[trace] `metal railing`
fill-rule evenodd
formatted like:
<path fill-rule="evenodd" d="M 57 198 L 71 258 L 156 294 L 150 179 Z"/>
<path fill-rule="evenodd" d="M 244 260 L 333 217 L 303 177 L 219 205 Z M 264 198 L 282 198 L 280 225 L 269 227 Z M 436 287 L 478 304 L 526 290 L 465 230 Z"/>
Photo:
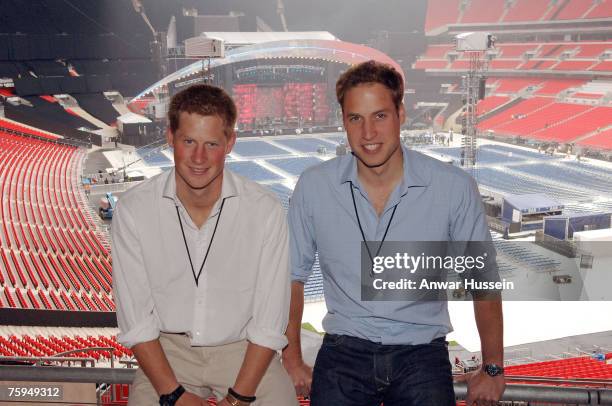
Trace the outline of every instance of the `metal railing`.
<path fill-rule="evenodd" d="M 132 382 L 136 369 L 132 368 L 76 368 L 48 366 L 44 367 L 3 365 L 0 369 L 0 381 L 56 382 L 83 383 L 128 384 Z M 601 387 L 575 387 L 544 385 L 513 384 L 510 382 L 506 388 L 502 400 L 506 402 L 541 402 L 578 405 L 612 405 L 612 390 Z M 465 383 L 454 383 L 455 393 L 458 400 L 466 398 L 467 393 L 467 387 Z M 603 386 L 611 386 L 612 382 L 604 381 L 594 381 L 590 384 L 599 383 Z M 557 384 L 566 384 L 569 382 L 552 380 Z M 512 377 L 512 379 L 525 380 L 526 377 Z M 586 384 L 583 380 L 579 384 Z"/>

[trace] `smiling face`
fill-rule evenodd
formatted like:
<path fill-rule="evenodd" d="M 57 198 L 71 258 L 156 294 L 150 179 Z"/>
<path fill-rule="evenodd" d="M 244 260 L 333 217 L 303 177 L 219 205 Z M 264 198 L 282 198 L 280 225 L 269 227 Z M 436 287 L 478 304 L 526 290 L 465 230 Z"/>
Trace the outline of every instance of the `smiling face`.
<path fill-rule="evenodd" d="M 224 167 L 225 156 L 231 152 L 236 139 L 234 131 L 226 128 L 223 120 L 217 115 L 209 115 L 205 116 L 195 113 L 180 112 L 179 125 L 175 132 L 168 131 L 168 142 L 174 149 L 177 196 L 182 200 L 195 196 L 201 196 L 206 193 L 220 194 L 222 182 L 222 175 Z"/>
<path fill-rule="evenodd" d="M 402 154 L 400 146 L 400 127 L 405 119 L 405 112 L 403 104 L 397 109 L 393 101 L 391 91 L 381 83 L 365 83 L 354 87 L 347 91 L 344 97 L 343 110 L 343 120 L 347 133 L 347 137 L 353 153 L 358 159 L 358 171 L 369 170 L 379 174 L 389 168 L 399 164 L 400 169 L 402 164 Z"/>

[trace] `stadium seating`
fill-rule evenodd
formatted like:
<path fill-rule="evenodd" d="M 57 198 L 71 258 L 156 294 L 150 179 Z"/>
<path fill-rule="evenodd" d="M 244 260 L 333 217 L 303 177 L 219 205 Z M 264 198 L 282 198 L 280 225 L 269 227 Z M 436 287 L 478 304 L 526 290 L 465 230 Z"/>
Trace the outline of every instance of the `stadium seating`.
<path fill-rule="evenodd" d="M 558 268 L 561 264 L 560 262 L 545 256 L 533 250 L 529 247 L 523 244 L 501 240 L 496 240 L 494 243 L 497 254 L 502 258 L 513 263 L 519 269 L 528 269 L 532 271 L 550 271 Z"/>
<path fill-rule="evenodd" d="M 82 337 L 78 335 L 67 335 L 61 336 L 51 335 L 45 336 L 41 335 L 31 336 L 27 334 L 17 335 L 13 334 L 8 336 L 0 335 L 0 355 L 10 357 L 49 357 L 71 351 L 83 349 L 104 347 L 114 349 L 110 351 L 91 350 L 62 355 L 66 357 L 78 357 L 93 358 L 98 361 L 109 360 L 112 352 L 114 356 L 119 359 L 128 359 L 132 357 L 132 352 L 118 343 L 115 336 L 108 337 L 103 335 Z"/>
<path fill-rule="evenodd" d="M 73 147 L 6 133 L 0 130 L 0 153 L 3 161 L 9 163 L 0 167 L 0 178 L 3 200 L 0 205 L 2 224 L 0 231 L 2 246 L 1 250 L 4 305 L 10 307 L 89 311 L 107 311 L 115 309 L 110 298 L 111 286 L 111 270 L 109 253 L 88 210 L 81 210 L 84 198 L 76 188 L 84 153 Z"/>
<path fill-rule="evenodd" d="M 77 94 L 73 95 L 78 102 L 79 106 L 95 117 L 103 121 L 108 125 L 111 125 L 115 123 L 119 114 L 112 106 L 111 102 L 104 97 L 104 95 L 100 93 L 94 93 L 90 94 Z"/>
<path fill-rule="evenodd" d="M 569 117 L 569 112 L 565 117 L 560 115 L 558 120 L 547 128 L 528 134 L 531 138 L 561 142 L 567 142 L 572 141 L 579 137 L 586 135 L 599 129 L 610 125 L 612 114 L 612 107 L 594 107 L 583 112 Z M 551 108 L 559 107 L 561 103 L 555 103 Z M 559 108 L 560 113 L 568 110 Z"/>
<path fill-rule="evenodd" d="M 538 44 L 505 44 L 501 43 L 503 44 L 496 45 L 496 49 L 500 52 L 499 56 L 506 58 L 518 58 L 523 56 L 525 52 L 529 51 L 533 51 L 537 48 Z"/>
<path fill-rule="evenodd" d="M 489 21 L 494 22 L 498 21 L 504 10 L 504 0 L 471 0 L 468 4 L 468 6 L 459 22 L 462 23 L 477 23 L 485 21 Z"/>
<path fill-rule="evenodd" d="M 279 159 L 275 159 L 267 160 L 268 163 L 275 166 L 292 175 L 297 177 L 306 169 L 311 166 L 316 165 L 322 162 L 321 160 L 315 157 L 292 157 L 294 158 Z"/>
<path fill-rule="evenodd" d="M 576 167 L 564 165 L 551 165 L 547 163 L 532 163 L 530 164 L 512 166 L 512 170 L 530 175 L 542 177 L 548 180 L 560 183 L 564 183 L 572 185 L 578 185 L 587 189 L 601 192 L 602 195 L 607 195 L 612 197 L 612 190 L 610 187 L 612 180 L 612 175 L 607 174 L 600 172 L 587 172 L 581 167 Z"/>
<path fill-rule="evenodd" d="M 578 142 L 577 144 L 585 147 L 589 147 L 597 149 L 603 149 L 612 150 L 612 128 L 607 130 L 584 139 Z"/>
<path fill-rule="evenodd" d="M 580 44 L 579 52 L 573 56 L 576 58 L 588 58 L 593 59 L 601 55 L 603 52 L 612 47 L 612 45 L 604 42 L 605 43 L 594 43 Z"/>
<path fill-rule="evenodd" d="M 477 162 L 481 164 L 499 164 L 525 162 L 530 159 L 529 157 L 518 155 L 520 154 L 510 154 L 498 151 L 488 148 L 488 146 L 483 146 L 478 148 L 477 153 Z M 451 157 L 456 165 L 460 165 L 462 148 L 458 147 L 451 148 L 427 148 L 426 151 L 431 151 L 441 155 Z"/>
<path fill-rule="evenodd" d="M 504 96 L 492 96 L 484 99 L 478 102 L 477 107 L 477 111 L 478 115 L 486 114 L 487 113 L 510 101 L 510 97 Z"/>
<path fill-rule="evenodd" d="M 272 145 L 263 141 L 246 141 L 242 142 L 236 143 L 233 149 L 233 152 L 243 157 L 247 157 L 252 158 L 270 156 L 285 155 L 289 155 L 290 152 Z"/>
<path fill-rule="evenodd" d="M 428 5 L 425 26 L 425 33 L 430 32 L 436 29 L 444 26 L 448 24 L 455 23 L 459 14 L 459 8 L 460 0 L 428 0 Z"/>
<path fill-rule="evenodd" d="M 569 60 L 559 62 L 559 63 L 552 67 L 553 70 L 560 70 L 579 71 L 586 70 L 597 62 L 593 61 Z"/>
<path fill-rule="evenodd" d="M 157 149 L 144 148 L 140 148 L 137 153 L 142 157 L 143 161 L 149 165 L 154 166 L 173 166 L 173 161 L 168 158 L 161 150 Z"/>
<path fill-rule="evenodd" d="M 250 161 L 233 161 L 226 163 L 226 167 L 231 170 L 237 173 L 250 179 L 258 182 L 267 181 L 279 181 L 283 179 L 281 176 L 265 168 L 254 162 Z"/>
<path fill-rule="evenodd" d="M 492 61 L 489 65 L 491 70 L 504 69 L 515 69 L 524 62 L 520 61 L 522 60 L 502 59 L 496 59 Z"/>
<path fill-rule="evenodd" d="M 561 7 L 559 11 L 554 15 L 556 20 L 561 20 L 578 19 L 582 17 L 593 5 L 593 0 L 570 0 L 572 1 L 559 2 Z"/>
<path fill-rule="evenodd" d="M 612 71 L 612 61 L 603 61 L 596 65 L 595 65 L 588 70 L 595 71 Z"/>
<path fill-rule="evenodd" d="M 526 78 L 509 78 L 497 79 L 491 78 L 490 80 L 496 82 L 497 86 L 494 93 L 501 94 L 507 93 L 512 94 L 519 92 L 529 86 L 535 86 L 542 82 L 542 80 Z"/>
<path fill-rule="evenodd" d="M 421 59 L 416 61 L 414 65 L 414 69 L 446 69 L 450 63 L 446 60 L 431 60 Z"/>
<path fill-rule="evenodd" d="M 289 139 L 275 140 L 275 144 L 276 143 L 280 144 L 298 152 L 305 153 L 316 153 L 319 148 L 322 147 L 330 148 L 335 147 L 335 144 L 322 140 L 318 138 L 295 138 L 293 139 Z"/>
<path fill-rule="evenodd" d="M 441 0 L 429 0 L 425 24 L 425 32 L 431 35 L 437 31 L 443 30 L 447 25 L 468 24 L 493 23 L 541 22 L 586 19 L 598 19 L 612 17 L 612 0 L 604 0 L 597 2 L 590 0 L 517 0 L 513 2 L 498 1 L 486 3 L 481 0 L 471 0 L 463 2 L 456 0 L 450 2 Z M 462 5 L 466 5 L 462 13 Z"/>
<path fill-rule="evenodd" d="M 603 0 L 595 6 L 588 14 L 583 17 L 592 19 L 597 18 L 606 18 L 612 16 L 612 0 Z"/>
<path fill-rule="evenodd" d="M 7 119 L 0 118 L 0 129 L 6 129 L 28 134 L 37 136 L 48 139 L 55 140 L 61 138 L 60 136 L 49 132 L 43 131 L 30 127 L 24 125 Z"/>
<path fill-rule="evenodd" d="M 535 21 L 539 20 L 543 17 L 549 6 L 550 2 L 549 0 L 518 0 L 513 7 L 508 10 L 502 21 L 505 22 L 531 21 Z M 480 20 L 480 22 L 487 21 L 491 21 L 489 20 Z"/>
<path fill-rule="evenodd" d="M 509 42 L 495 44 L 495 50 L 488 68 L 490 72 L 501 71 L 505 72 L 518 69 L 525 71 L 533 70 L 538 71 L 575 71 L 594 70 L 598 71 L 609 70 L 608 61 L 601 61 L 602 55 L 606 50 L 612 50 L 612 43 L 608 41 L 604 42 L 584 41 L 580 42 L 551 42 L 543 43 L 539 42 L 529 43 L 520 42 L 514 43 Z M 467 70 L 469 66 L 468 60 L 460 53 L 459 58 L 451 62 L 455 47 L 449 44 L 431 44 L 413 65 L 413 69 L 432 70 Z"/>
<path fill-rule="evenodd" d="M 547 98 L 541 97 L 532 97 L 534 98 L 526 99 L 496 115 L 482 121 L 477 127 L 481 130 L 493 130 L 497 127 L 516 118 L 539 110 L 553 103 L 553 101 Z"/>
<path fill-rule="evenodd" d="M 548 70 L 552 68 L 556 63 L 557 65 L 557 60 L 532 59 L 527 61 L 522 65 L 520 67 L 521 70 Z"/>
<path fill-rule="evenodd" d="M 526 136 L 530 135 L 540 130 L 554 126 L 570 117 L 577 117 L 586 112 L 591 108 L 590 106 L 564 103 L 551 103 L 535 111 L 516 117 L 501 125 L 495 127 L 496 133 L 513 135 Z"/>
<path fill-rule="evenodd" d="M 498 192 L 515 194 L 518 193 L 538 193 L 546 195 L 555 199 L 562 203 L 567 202 L 573 202 L 583 200 L 594 200 L 600 193 L 595 191 L 589 192 L 581 188 L 578 188 L 567 185 L 559 185 L 555 183 L 543 181 L 542 179 L 535 179 L 528 176 L 524 176 L 516 172 L 512 173 L 508 170 L 501 170 L 490 168 L 477 168 L 476 176 L 479 184 Z"/>
<path fill-rule="evenodd" d="M 511 366 L 505 367 L 505 372 L 507 376 L 543 377 L 571 379 L 581 378 L 596 379 L 612 379 L 612 366 L 589 357 L 581 357 L 577 358 L 571 358 L 527 364 Z"/>

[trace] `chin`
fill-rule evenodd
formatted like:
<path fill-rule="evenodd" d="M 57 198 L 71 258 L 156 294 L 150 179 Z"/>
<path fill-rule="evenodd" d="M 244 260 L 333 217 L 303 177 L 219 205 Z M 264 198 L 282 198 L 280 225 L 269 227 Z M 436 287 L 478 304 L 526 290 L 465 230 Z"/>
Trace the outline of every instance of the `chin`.
<path fill-rule="evenodd" d="M 377 159 L 370 158 L 366 159 L 365 160 L 362 154 L 355 154 L 359 161 L 367 167 L 370 168 L 376 168 L 382 166 L 387 162 L 389 161 L 389 158 L 380 157 Z"/>

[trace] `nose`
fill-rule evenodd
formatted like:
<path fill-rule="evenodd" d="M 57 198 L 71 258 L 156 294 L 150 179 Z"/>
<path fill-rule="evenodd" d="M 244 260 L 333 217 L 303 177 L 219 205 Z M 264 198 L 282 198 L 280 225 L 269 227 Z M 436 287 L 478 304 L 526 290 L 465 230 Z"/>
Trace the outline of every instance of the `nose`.
<path fill-rule="evenodd" d="M 364 122 L 363 134 L 363 138 L 366 140 L 370 140 L 376 137 L 377 133 L 376 124 L 373 120 L 369 119 L 365 119 Z"/>
<path fill-rule="evenodd" d="M 194 149 L 194 153 L 192 157 L 193 162 L 197 164 L 206 162 L 207 158 L 207 154 L 206 147 L 205 145 L 199 145 Z"/>

